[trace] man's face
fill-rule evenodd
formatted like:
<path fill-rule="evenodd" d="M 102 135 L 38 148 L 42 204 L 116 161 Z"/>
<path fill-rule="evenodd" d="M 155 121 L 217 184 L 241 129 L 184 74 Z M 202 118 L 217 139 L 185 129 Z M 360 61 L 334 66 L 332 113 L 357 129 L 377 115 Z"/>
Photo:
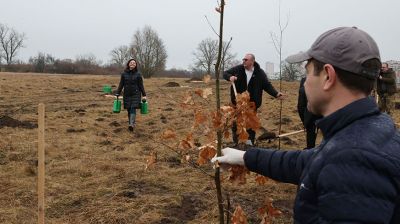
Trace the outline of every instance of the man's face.
<path fill-rule="evenodd" d="M 388 71 L 388 65 L 384 63 L 383 65 L 382 63 L 381 71 L 386 72 Z"/>
<path fill-rule="evenodd" d="M 318 76 L 314 74 L 314 65 L 312 61 L 313 60 L 311 60 L 307 62 L 306 67 L 305 65 L 307 75 L 306 76 L 306 80 L 304 84 L 304 86 L 308 102 L 307 107 L 308 110 L 313 113 L 317 115 L 322 115 L 323 108 L 325 104 L 324 96 L 323 91 L 323 79 L 324 75 L 320 74 Z"/>
<path fill-rule="evenodd" d="M 252 68 L 254 64 L 254 60 L 252 56 L 250 54 L 246 54 L 244 58 L 242 59 L 244 68 L 246 69 L 250 69 Z"/>

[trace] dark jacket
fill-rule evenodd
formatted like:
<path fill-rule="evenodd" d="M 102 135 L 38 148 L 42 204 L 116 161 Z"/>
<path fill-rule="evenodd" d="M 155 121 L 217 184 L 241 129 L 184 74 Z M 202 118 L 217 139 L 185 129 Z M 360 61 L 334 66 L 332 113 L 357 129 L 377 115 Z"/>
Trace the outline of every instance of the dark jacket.
<path fill-rule="evenodd" d="M 256 104 L 256 108 L 260 108 L 262 101 L 262 96 L 263 90 L 272 96 L 276 98 L 278 93 L 268 79 L 264 71 L 262 70 L 257 62 L 254 63 L 254 72 L 247 86 L 247 77 L 245 71 L 244 65 L 239 65 L 232 68 L 224 72 L 223 77 L 229 82 L 231 76 L 235 76 L 238 78 L 235 82 L 236 89 L 238 94 L 243 92 L 248 91 L 250 95 L 250 100 Z M 235 95 L 234 94 L 233 87 L 231 87 L 231 102 L 236 105 Z"/>
<path fill-rule="evenodd" d="M 308 101 L 305 93 L 304 84 L 304 83 L 306 79 L 305 77 L 301 79 L 300 84 L 299 91 L 297 108 L 299 116 L 305 128 L 312 127 L 316 126 L 315 125 L 315 121 L 321 118 L 322 118 L 322 116 L 318 116 L 308 111 L 307 106 Z"/>
<path fill-rule="evenodd" d="M 380 113 L 375 102 L 368 98 L 364 98 L 350 104 L 317 122 L 317 126 L 321 129 L 324 138 L 320 145 L 314 149 L 302 151 L 286 151 L 255 149 L 246 151 L 244 158 L 248 169 L 279 181 L 296 184 L 299 186 L 294 206 L 294 219 L 296 223 L 400 223 L 400 136 L 392 120 L 388 115 Z"/>
<path fill-rule="evenodd" d="M 381 77 L 382 75 L 382 79 L 377 79 L 377 90 L 378 94 L 382 94 L 387 93 L 392 96 L 395 92 L 396 94 L 396 74 L 392 68 L 389 68 L 387 72 L 383 72 L 383 70 L 380 74 Z"/>
<path fill-rule="evenodd" d="M 136 71 L 137 72 L 133 72 L 130 70 L 126 71 L 124 71 L 121 75 L 121 76 L 118 88 L 116 93 L 119 94 L 121 93 L 122 89 L 124 90 L 123 94 L 123 98 L 124 108 L 127 109 L 131 108 L 132 105 L 135 109 L 140 107 L 141 99 L 141 95 L 146 96 L 145 89 L 144 91 L 143 79 L 140 73 Z"/>

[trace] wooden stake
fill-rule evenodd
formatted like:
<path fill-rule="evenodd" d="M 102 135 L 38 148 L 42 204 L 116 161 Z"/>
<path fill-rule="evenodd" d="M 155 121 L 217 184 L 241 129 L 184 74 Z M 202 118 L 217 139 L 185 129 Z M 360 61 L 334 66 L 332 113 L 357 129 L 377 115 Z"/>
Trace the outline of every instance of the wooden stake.
<path fill-rule="evenodd" d="M 45 175 L 45 144 L 44 140 L 45 122 L 45 107 L 43 103 L 38 104 L 38 159 L 38 223 L 40 224 L 44 224 L 45 222 L 45 209 L 44 197 Z"/>

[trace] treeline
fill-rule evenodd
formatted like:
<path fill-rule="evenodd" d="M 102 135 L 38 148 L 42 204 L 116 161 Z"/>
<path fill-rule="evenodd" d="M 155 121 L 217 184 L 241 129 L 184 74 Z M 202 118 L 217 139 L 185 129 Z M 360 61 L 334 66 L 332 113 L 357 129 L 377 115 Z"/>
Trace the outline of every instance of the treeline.
<path fill-rule="evenodd" d="M 119 75 L 123 71 L 124 67 L 119 64 L 112 64 L 102 65 L 101 61 L 97 60 L 95 56 L 91 55 L 79 56 L 75 60 L 69 59 L 57 59 L 49 54 L 39 53 L 38 55 L 29 59 L 28 62 L 16 61 L 15 63 L 8 65 L 4 64 L 0 65 L 0 70 L 3 72 L 34 73 L 66 74 L 83 74 L 106 75 Z M 168 69 L 158 72 L 152 76 L 157 77 L 173 77 L 177 78 L 182 77 L 201 77 L 204 75 L 202 72 L 190 71 L 182 69 Z"/>
<path fill-rule="evenodd" d="M 40 54 L 36 57 L 30 58 L 28 63 L 23 62 L 19 61 L 9 65 L 1 65 L 1 71 L 11 72 L 30 73 L 41 73 L 64 74 L 85 74 L 108 75 L 118 74 L 124 69 L 119 65 L 112 64 L 108 65 L 103 65 L 99 62 L 90 58 L 86 58 L 84 57 L 73 60 L 71 59 L 56 59 L 49 55 Z"/>
<path fill-rule="evenodd" d="M 36 56 L 29 58 L 28 62 L 23 62 L 16 59 L 18 52 L 25 46 L 24 42 L 26 38 L 25 33 L 20 33 L 11 27 L 0 23 L 0 71 L 40 73 L 71 74 L 117 75 L 122 72 L 127 61 L 131 58 L 135 58 L 139 65 L 139 69 L 145 78 L 154 77 L 183 77 L 200 78 L 207 74 L 215 77 L 215 66 L 218 56 L 219 42 L 211 38 L 207 38 L 201 41 L 193 53 L 194 58 L 193 63 L 188 70 L 178 69 L 166 70 L 166 63 L 168 55 L 164 43 L 155 30 L 148 26 L 138 29 L 134 34 L 131 43 L 121 45 L 115 48 L 110 51 L 111 61 L 104 63 L 96 59 L 95 55 L 89 54 L 76 57 L 76 59 L 58 59 L 49 54 L 39 52 Z M 299 64 L 294 65 L 283 62 L 282 73 L 269 79 L 280 78 L 286 81 L 298 80 L 304 73 L 302 66 Z M 230 51 L 232 46 L 230 42 L 223 43 L 222 70 L 242 63 L 236 59 L 236 55 Z"/>

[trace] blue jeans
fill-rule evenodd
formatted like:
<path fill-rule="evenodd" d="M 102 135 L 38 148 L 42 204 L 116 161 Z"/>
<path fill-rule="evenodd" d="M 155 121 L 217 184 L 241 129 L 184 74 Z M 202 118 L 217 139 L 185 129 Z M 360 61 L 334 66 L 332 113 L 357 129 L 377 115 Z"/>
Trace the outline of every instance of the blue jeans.
<path fill-rule="evenodd" d="M 134 126 L 135 124 L 136 112 L 136 108 L 135 108 L 131 106 L 128 110 L 127 108 L 128 114 L 128 118 L 129 126 Z"/>

